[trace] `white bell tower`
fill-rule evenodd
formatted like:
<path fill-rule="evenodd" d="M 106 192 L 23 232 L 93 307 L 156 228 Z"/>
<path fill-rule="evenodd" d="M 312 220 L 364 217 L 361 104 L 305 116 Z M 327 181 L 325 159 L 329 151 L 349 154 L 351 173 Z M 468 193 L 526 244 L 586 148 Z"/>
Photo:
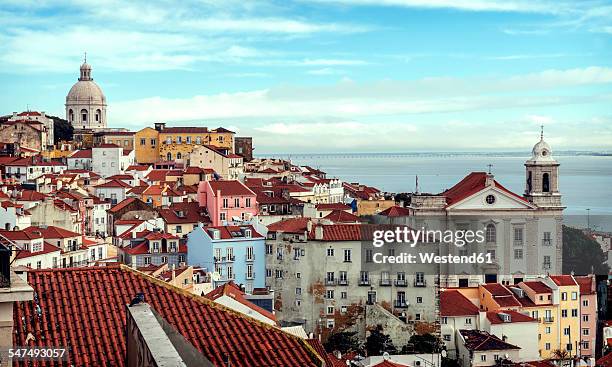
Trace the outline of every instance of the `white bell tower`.
<path fill-rule="evenodd" d="M 525 198 L 539 207 L 546 208 L 551 208 L 562 207 L 561 198 L 559 191 L 558 182 L 559 164 L 553 157 L 550 145 L 544 140 L 543 133 L 543 125 L 541 129 L 540 141 L 532 148 L 532 157 L 525 162 L 526 172 L 526 181 Z"/>

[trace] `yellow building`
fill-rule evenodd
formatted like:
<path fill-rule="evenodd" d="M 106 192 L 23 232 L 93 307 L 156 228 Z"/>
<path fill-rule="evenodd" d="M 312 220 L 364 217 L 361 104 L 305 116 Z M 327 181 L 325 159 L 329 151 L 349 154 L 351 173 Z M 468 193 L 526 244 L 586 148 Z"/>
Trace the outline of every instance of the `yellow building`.
<path fill-rule="evenodd" d="M 539 351 L 541 358 L 554 358 L 555 350 L 567 351 L 575 356 L 580 346 L 580 287 L 571 275 L 558 275 L 519 283 L 518 285 L 506 286 L 496 283 L 479 285 L 479 305 L 481 311 L 512 310 L 531 316 L 539 321 L 538 330 Z"/>
<path fill-rule="evenodd" d="M 156 123 L 154 128 L 148 127 L 136 132 L 134 139 L 134 145 L 136 160 L 139 163 L 153 163 L 161 161 L 179 161 L 186 160 L 189 153 L 193 150 L 195 146 L 204 145 L 214 145 L 214 146 L 227 149 L 233 153 L 234 149 L 234 132 L 221 128 L 210 130 L 205 127 L 166 127 L 164 123 Z"/>

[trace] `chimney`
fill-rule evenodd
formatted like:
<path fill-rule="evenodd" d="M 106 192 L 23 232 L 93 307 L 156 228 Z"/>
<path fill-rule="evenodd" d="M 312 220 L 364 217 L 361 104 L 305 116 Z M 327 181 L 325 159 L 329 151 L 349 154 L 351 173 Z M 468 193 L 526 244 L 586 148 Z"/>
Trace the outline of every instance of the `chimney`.
<path fill-rule="evenodd" d="M 160 132 L 164 130 L 165 129 L 165 125 L 167 124 L 163 123 L 155 123 L 154 126 L 155 130 L 159 131 Z"/>
<path fill-rule="evenodd" d="M 317 225 L 315 228 L 315 239 L 318 240 L 322 240 L 323 238 L 323 226 L 321 225 Z"/>
<path fill-rule="evenodd" d="M 488 173 L 486 174 L 485 185 L 487 187 L 493 187 L 495 186 L 494 175 L 490 173 Z"/>
<path fill-rule="evenodd" d="M 0 293 L 2 296 L 0 299 L 0 351 L 12 347 L 13 347 L 14 324 L 13 315 L 14 302 L 29 301 L 33 299 L 33 288 L 29 285 L 10 269 L 10 264 L 12 252 L 11 245 L 0 244 Z"/>

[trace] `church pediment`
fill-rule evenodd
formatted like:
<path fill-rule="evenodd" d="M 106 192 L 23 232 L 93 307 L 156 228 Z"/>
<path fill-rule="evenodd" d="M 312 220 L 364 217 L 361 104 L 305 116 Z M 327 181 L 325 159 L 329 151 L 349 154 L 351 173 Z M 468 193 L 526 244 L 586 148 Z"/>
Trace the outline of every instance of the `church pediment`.
<path fill-rule="evenodd" d="M 493 186 L 489 186 L 449 206 L 447 209 L 454 210 L 523 210 L 536 209 L 533 205 L 517 195 L 509 192 L 506 190 Z"/>

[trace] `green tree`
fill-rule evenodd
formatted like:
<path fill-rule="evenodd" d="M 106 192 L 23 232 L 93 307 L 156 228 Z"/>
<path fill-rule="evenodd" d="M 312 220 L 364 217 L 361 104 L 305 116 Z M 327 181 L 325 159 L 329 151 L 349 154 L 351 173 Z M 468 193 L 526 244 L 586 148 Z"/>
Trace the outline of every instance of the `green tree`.
<path fill-rule="evenodd" d="M 375 329 L 371 331 L 369 336 L 366 339 L 365 348 L 368 356 L 376 356 L 381 355 L 386 352 L 390 354 L 396 354 L 397 350 L 392 341 L 389 335 L 382 333 L 382 326 L 378 325 Z"/>
<path fill-rule="evenodd" d="M 73 133 L 74 129 L 72 125 L 66 120 L 53 116 L 48 116 L 53 119 L 54 125 L 54 144 L 56 144 L 60 141 L 71 141 L 73 138 Z"/>
<path fill-rule="evenodd" d="M 358 351 L 360 348 L 359 340 L 356 332 L 350 332 L 344 331 L 335 333 L 329 336 L 327 340 L 324 344 L 324 346 L 327 352 L 339 351 L 343 354 L 353 351 Z"/>
<path fill-rule="evenodd" d="M 429 334 L 418 335 L 414 335 L 409 339 L 408 344 L 402 347 L 401 354 L 416 353 L 435 353 L 439 351 L 441 344 L 441 342 L 435 335 L 427 333 Z"/>
<path fill-rule="evenodd" d="M 570 274 L 572 271 L 576 274 L 608 274 L 609 269 L 606 263 L 606 256 L 601 249 L 600 245 L 594 240 L 586 235 L 582 230 L 569 227 L 563 225 L 563 274 Z"/>

